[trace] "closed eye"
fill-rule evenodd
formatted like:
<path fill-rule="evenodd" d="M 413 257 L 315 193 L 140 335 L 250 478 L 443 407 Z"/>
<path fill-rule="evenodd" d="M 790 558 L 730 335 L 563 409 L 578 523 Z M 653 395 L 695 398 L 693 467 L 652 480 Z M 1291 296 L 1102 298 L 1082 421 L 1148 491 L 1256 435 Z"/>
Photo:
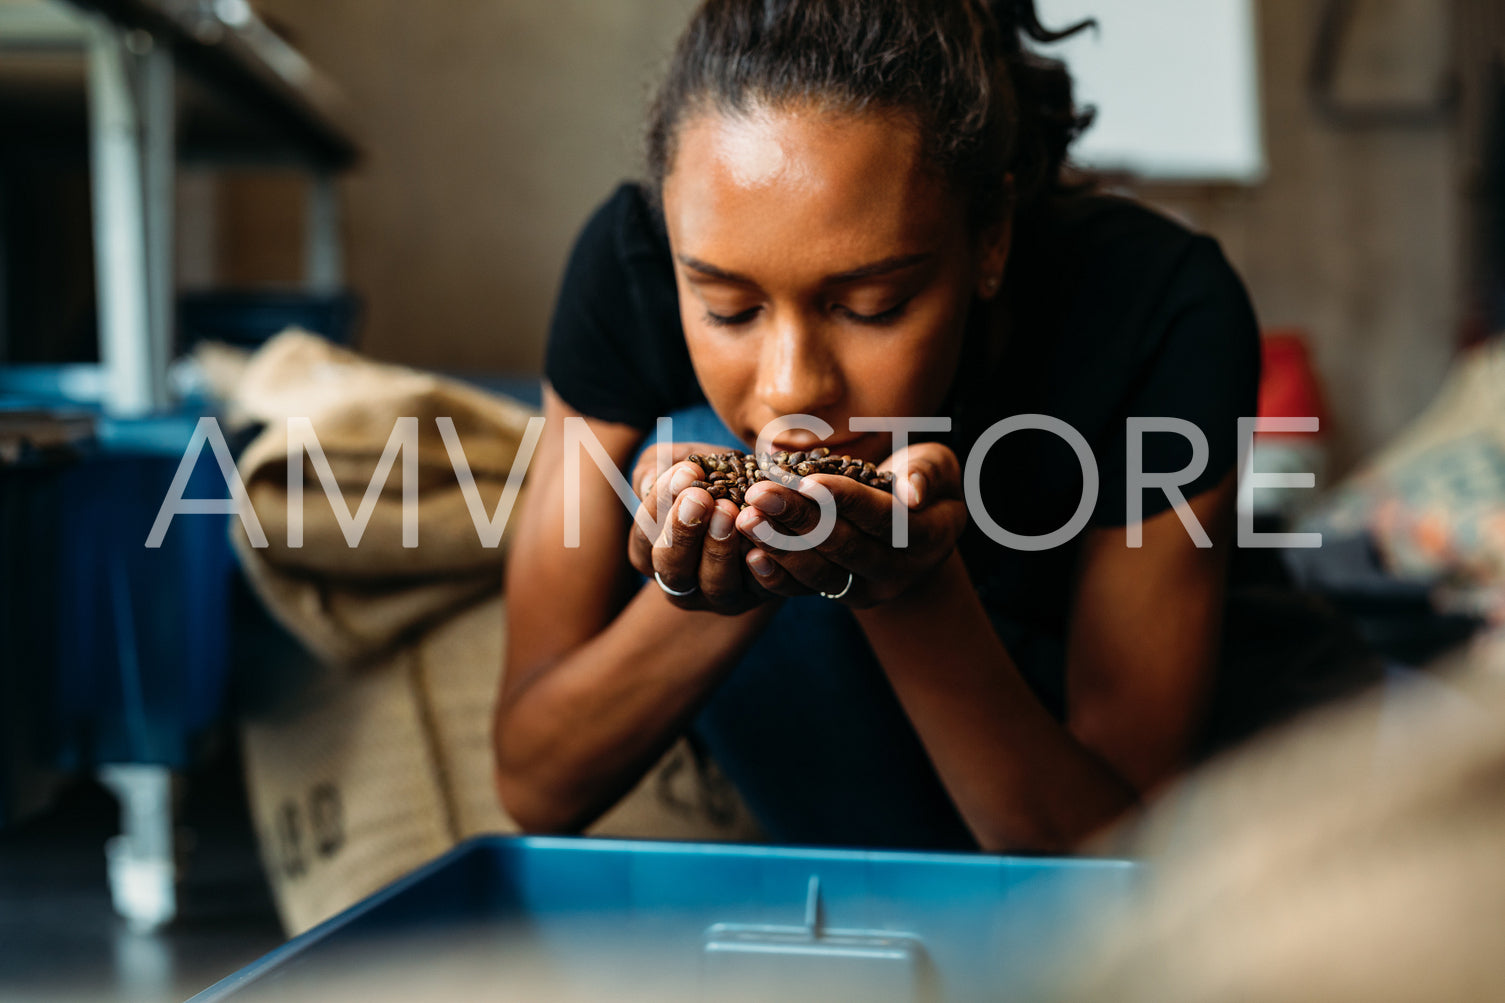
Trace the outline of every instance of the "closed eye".
<path fill-rule="evenodd" d="M 911 301 L 906 299 L 890 309 L 877 314 L 862 314 L 843 306 L 836 307 L 855 323 L 872 326 L 882 326 L 894 322 L 902 316 Z"/>
<path fill-rule="evenodd" d="M 852 321 L 859 324 L 871 326 L 881 326 L 892 323 L 903 315 L 910 301 L 906 300 L 885 311 L 877 314 L 862 314 L 840 305 L 835 308 Z M 752 321 L 763 308 L 754 307 L 733 315 L 723 315 L 707 310 L 703 319 L 712 326 L 723 327 L 741 326 Z"/>
<path fill-rule="evenodd" d="M 712 326 L 724 327 L 739 326 L 750 322 L 760 311 L 761 307 L 754 307 L 734 315 L 721 315 L 708 310 L 704 317 L 705 321 Z"/>

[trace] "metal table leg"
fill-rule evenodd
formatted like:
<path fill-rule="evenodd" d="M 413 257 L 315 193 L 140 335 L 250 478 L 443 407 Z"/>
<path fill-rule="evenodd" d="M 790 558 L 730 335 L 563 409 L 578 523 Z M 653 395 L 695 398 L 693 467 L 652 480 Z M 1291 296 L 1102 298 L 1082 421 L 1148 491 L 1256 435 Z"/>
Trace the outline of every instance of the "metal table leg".
<path fill-rule="evenodd" d="M 173 143 L 174 114 L 172 53 L 140 32 L 124 32 L 101 16 L 90 21 L 88 59 L 91 165 L 101 358 L 106 374 L 105 406 L 116 415 L 129 416 L 149 413 L 167 404 L 167 368 L 171 330 Z"/>
<path fill-rule="evenodd" d="M 103 765 L 98 778 L 115 794 L 121 805 L 122 833 L 106 843 L 107 869 L 113 903 L 117 912 L 136 930 L 149 931 L 165 926 L 176 914 L 176 863 L 174 850 L 173 775 L 167 766 L 133 765 Z"/>
<path fill-rule="evenodd" d="M 340 234 L 340 218 L 337 183 L 333 175 L 321 171 L 312 180 L 309 195 L 306 236 L 305 270 L 307 283 L 313 292 L 332 293 L 338 291 L 343 282 L 342 244 Z"/>

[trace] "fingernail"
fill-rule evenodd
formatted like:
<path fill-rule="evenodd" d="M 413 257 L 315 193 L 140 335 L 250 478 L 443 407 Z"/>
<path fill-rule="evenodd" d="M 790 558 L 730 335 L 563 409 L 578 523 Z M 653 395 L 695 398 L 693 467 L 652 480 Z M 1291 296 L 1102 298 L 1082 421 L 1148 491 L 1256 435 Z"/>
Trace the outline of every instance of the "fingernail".
<path fill-rule="evenodd" d="M 920 506 L 923 500 L 925 485 L 925 479 L 923 475 L 917 472 L 911 474 L 908 479 L 909 484 L 910 506 L 915 507 Z"/>
<path fill-rule="evenodd" d="M 763 551 L 755 549 L 749 552 L 747 560 L 754 573 L 760 577 L 768 577 L 772 574 L 774 569 L 773 562 Z"/>
<path fill-rule="evenodd" d="M 712 539 L 718 542 L 723 542 L 730 538 L 735 532 L 735 518 L 718 506 L 712 516 L 708 532 Z"/>
<path fill-rule="evenodd" d="M 681 467 L 675 474 L 671 480 L 670 485 L 670 490 L 672 495 L 676 496 L 682 492 L 695 482 L 695 478 L 693 473 L 687 469 Z"/>
<path fill-rule="evenodd" d="M 679 504 L 678 510 L 679 520 L 683 526 L 691 527 L 699 525 L 705 517 L 707 510 L 705 503 L 697 496 L 686 496 Z"/>
<path fill-rule="evenodd" d="M 786 506 L 783 498 L 774 491 L 770 490 L 758 496 L 757 500 L 750 502 L 760 511 L 768 515 L 777 517 L 784 512 Z"/>

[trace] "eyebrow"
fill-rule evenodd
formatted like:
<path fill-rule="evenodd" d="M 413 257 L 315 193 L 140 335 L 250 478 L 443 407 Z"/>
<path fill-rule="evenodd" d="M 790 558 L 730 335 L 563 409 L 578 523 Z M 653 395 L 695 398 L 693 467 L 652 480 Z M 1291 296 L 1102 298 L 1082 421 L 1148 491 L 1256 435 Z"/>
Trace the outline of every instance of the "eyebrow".
<path fill-rule="evenodd" d="M 871 278 L 902 270 L 921 263 L 934 256 L 930 253 L 921 253 L 891 257 L 826 277 L 822 285 L 840 285 Z M 712 278 L 731 283 L 757 287 L 757 282 L 749 277 L 723 269 L 689 255 L 681 254 L 677 259 L 686 267 Z"/>

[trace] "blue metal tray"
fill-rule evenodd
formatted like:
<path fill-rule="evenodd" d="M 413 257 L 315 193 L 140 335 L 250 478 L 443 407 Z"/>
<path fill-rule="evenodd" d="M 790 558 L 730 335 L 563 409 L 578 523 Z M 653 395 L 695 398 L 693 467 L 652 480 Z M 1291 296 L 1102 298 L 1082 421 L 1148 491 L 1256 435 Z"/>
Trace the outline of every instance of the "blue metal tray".
<path fill-rule="evenodd" d="M 472 840 L 194 997 L 193 1003 L 228 1000 L 797 1000 L 953 1000 L 1034 998 L 1053 968 L 1098 910 L 1125 902 L 1136 882 L 1138 867 L 1128 862 L 580 839 L 495 837 Z"/>

